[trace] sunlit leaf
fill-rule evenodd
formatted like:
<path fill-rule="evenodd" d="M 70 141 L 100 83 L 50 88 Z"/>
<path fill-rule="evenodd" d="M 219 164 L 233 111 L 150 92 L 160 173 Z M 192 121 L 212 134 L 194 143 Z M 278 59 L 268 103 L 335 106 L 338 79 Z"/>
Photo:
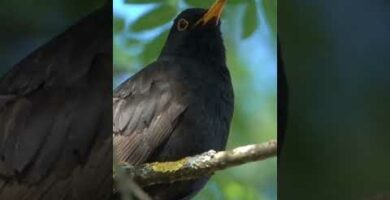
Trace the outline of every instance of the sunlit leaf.
<path fill-rule="evenodd" d="M 253 0 L 228 0 L 227 3 L 227 5 L 231 5 L 240 4 L 248 3 L 250 1 L 255 1 Z"/>
<path fill-rule="evenodd" d="M 140 41 L 135 39 L 127 39 L 124 46 L 126 47 L 130 47 L 138 45 L 140 45 Z"/>
<path fill-rule="evenodd" d="M 128 71 L 130 66 L 132 62 L 131 63 L 130 55 L 124 52 L 118 45 L 114 45 L 113 52 L 114 56 L 115 54 L 114 67 L 114 72 L 121 71 Z"/>
<path fill-rule="evenodd" d="M 161 5 L 156 8 L 148 12 L 136 21 L 132 26 L 132 30 L 137 32 L 146 30 L 158 27 L 159 26 L 169 22 L 173 20 L 176 14 L 176 8 L 172 6 L 166 5 Z"/>
<path fill-rule="evenodd" d="M 162 1 L 160 0 L 146 0 L 148 1 L 144 0 L 126 0 L 125 3 L 132 4 L 140 4 L 155 3 L 159 3 Z"/>
<path fill-rule="evenodd" d="M 143 52 L 142 53 L 142 60 L 143 58 L 144 63 L 149 63 L 157 59 L 165 42 L 169 33 L 169 31 L 167 30 L 162 33 L 147 44 L 146 44 Z"/>
<path fill-rule="evenodd" d="M 276 33 L 277 25 L 277 1 L 275 0 L 263 0 L 263 6 L 267 20 L 269 23 L 273 32 Z"/>
<path fill-rule="evenodd" d="M 199 7 L 204 8 L 208 8 L 217 0 L 185 0 L 186 3 L 192 7 Z M 234 5 L 246 3 L 249 1 L 253 1 L 251 0 L 228 0 L 226 4 L 229 5 Z"/>
<path fill-rule="evenodd" d="M 247 38 L 251 36 L 255 31 L 258 25 L 258 21 L 259 23 L 257 12 L 256 5 L 255 1 L 251 1 L 247 6 L 244 15 L 243 27 L 242 38 Z"/>
<path fill-rule="evenodd" d="M 121 18 L 115 17 L 114 20 L 113 29 L 114 33 L 117 32 L 123 31 L 125 24 L 124 20 Z"/>
<path fill-rule="evenodd" d="M 185 0 L 186 3 L 192 7 L 208 8 L 216 1 L 214 0 Z"/>

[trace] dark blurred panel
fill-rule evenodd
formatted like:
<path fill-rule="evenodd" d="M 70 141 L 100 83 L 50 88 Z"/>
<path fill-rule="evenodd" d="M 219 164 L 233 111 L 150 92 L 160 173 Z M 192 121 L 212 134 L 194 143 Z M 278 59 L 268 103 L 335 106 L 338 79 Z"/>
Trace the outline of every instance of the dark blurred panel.
<path fill-rule="evenodd" d="M 280 0 L 278 8 L 278 29 L 289 87 L 289 113 L 287 130 L 284 147 L 278 172 L 278 198 L 282 200 L 287 199 L 366 199 L 390 192 L 390 136 L 389 132 L 390 98 L 390 58 L 389 54 L 390 42 L 390 2 L 381 0 L 358 0 L 354 1 L 340 0 L 317 1 L 303 0 Z"/>
<path fill-rule="evenodd" d="M 74 200 L 96 199 L 103 200 L 111 199 L 112 193 L 112 55 L 112 32 L 113 22 L 112 5 L 109 1 L 97 0 L 85 1 L 66 0 L 60 1 L 29 0 L 25 1 L 0 1 L 0 83 L 0 200 L 51 200 L 55 199 Z"/>

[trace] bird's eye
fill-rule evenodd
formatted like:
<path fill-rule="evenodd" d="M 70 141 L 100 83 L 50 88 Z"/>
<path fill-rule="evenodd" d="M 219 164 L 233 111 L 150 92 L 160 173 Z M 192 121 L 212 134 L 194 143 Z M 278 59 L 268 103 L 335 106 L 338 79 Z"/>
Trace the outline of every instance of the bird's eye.
<path fill-rule="evenodd" d="M 189 24 L 190 23 L 186 20 L 182 18 L 182 19 L 179 20 L 177 24 L 177 28 L 179 31 L 183 31 L 186 30 Z"/>

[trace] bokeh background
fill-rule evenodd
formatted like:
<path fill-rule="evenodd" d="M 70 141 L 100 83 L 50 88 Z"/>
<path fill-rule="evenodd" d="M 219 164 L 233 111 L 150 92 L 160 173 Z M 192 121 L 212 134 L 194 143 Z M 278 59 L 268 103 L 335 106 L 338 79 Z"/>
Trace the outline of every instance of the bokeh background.
<path fill-rule="evenodd" d="M 389 130 L 390 102 L 390 53 L 390 1 L 376 0 L 323 0 L 319 1 L 305 0 L 278 0 L 278 32 L 282 46 L 286 73 L 288 78 L 290 98 L 288 125 L 283 151 L 280 160 L 278 172 L 278 196 L 279 200 L 302 199 L 329 200 L 347 200 L 390 199 L 390 134 Z M 387 193 L 387 197 L 378 197 Z"/>
<path fill-rule="evenodd" d="M 276 7 L 276 0 L 228 0 L 223 14 L 222 21 L 222 30 L 227 51 L 227 61 L 232 77 L 236 100 L 234 117 L 228 145 L 228 148 L 249 144 L 262 142 L 276 138 Z M 114 0 L 114 87 L 157 58 L 166 38 L 173 19 L 181 11 L 190 7 L 197 7 L 208 8 L 215 0 L 171 0 L 167 1 L 155 0 Z M 276 199 L 277 174 L 276 159 L 271 159 L 265 161 L 248 164 L 222 171 L 216 173 L 206 187 L 195 199 L 200 200 L 250 200 L 255 199 L 267 200 Z"/>

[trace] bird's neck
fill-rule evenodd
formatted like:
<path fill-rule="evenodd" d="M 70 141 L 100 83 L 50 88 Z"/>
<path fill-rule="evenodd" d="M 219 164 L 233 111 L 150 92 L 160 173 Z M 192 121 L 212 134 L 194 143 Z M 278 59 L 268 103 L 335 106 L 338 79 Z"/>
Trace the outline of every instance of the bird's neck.
<path fill-rule="evenodd" d="M 205 41 L 197 41 L 201 44 L 195 45 L 192 43 L 182 43 L 177 46 L 170 45 L 166 45 L 163 49 L 158 59 L 169 58 L 180 58 L 188 60 L 192 60 L 197 63 L 215 66 L 216 67 L 222 67 L 226 66 L 225 48 L 222 41 L 216 41 L 210 44 L 207 40 Z"/>
<path fill-rule="evenodd" d="M 162 54 L 159 56 L 159 60 L 164 59 L 169 59 L 173 58 L 190 61 L 201 65 L 202 66 L 225 67 L 226 65 L 226 61 L 225 54 L 223 53 L 208 53 L 196 51 L 192 51 L 194 52 L 178 52 L 167 54 Z"/>

